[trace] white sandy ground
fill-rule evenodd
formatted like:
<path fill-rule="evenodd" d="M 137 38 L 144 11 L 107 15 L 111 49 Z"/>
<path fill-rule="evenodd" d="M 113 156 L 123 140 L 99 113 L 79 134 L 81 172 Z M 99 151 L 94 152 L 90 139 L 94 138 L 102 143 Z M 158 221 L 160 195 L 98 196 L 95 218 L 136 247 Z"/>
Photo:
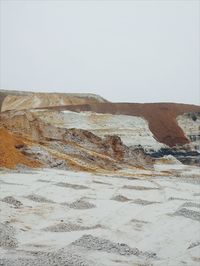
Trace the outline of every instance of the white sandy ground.
<path fill-rule="evenodd" d="M 194 243 L 200 241 L 200 220 L 175 214 L 180 209 L 192 210 L 200 216 L 200 185 L 199 168 L 172 164 L 166 165 L 156 164 L 156 170 L 167 170 L 182 173 L 177 177 L 160 177 L 137 179 L 130 179 L 118 176 L 103 176 L 86 173 L 47 169 L 36 171 L 11 172 L 5 171 L 0 171 L 0 199 L 10 195 L 24 204 L 18 208 L 0 200 L 0 222 L 9 224 L 15 228 L 18 244 L 17 248 L 0 247 L 0 260 L 21 254 L 25 254 L 30 251 L 54 251 L 62 248 L 66 248 L 74 241 L 86 234 L 106 239 L 116 243 L 124 243 L 133 248 L 137 248 L 141 251 L 156 252 L 156 257 L 151 258 L 132 255 L 128 256 L 100 250 L 92 250 L 82 247 L 74 247 L 85 259 L 92 261 L 92 265 L 120 266 L 135 265 L 177 266 L 182 265 L 199 265 L 200 259 L 200 243 L 196 247 L 188 248 Z M 88 227 L 99 226 L 91 229 L 66 232 L 58 232 L 44 231 L 43 229 L 61 223 L 68 223 Z M 71 203 L 80 199 L 97 206 L 90 209 L 74 209 L 63 203 Z M 48 203 L 36 202 L 26 197 L 32 194 L 44 197 L 52 202 Z M 119 194 L 130 200 L 122 202 L 111 199 Z M 60 182 L 87 187 L 68 187 L 55 185 Z"/>

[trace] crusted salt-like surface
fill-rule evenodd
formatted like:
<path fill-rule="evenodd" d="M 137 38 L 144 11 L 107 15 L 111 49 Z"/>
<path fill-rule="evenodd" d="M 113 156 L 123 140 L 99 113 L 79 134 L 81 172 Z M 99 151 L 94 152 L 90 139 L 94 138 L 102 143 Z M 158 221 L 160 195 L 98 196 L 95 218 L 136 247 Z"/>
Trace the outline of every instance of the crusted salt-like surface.
<path fill-rule="evenodd" d="M 199 168 L 173 164 L 163 168 L 175 173 L 178 169 L 181 173 L 180 178 L 164 176 L 164 171 L 161 176 L 152 173 L 151 177 L 143 175 L 144 171 L 139 169 L 133 174 L 138 175 L 136 179 L 131 179 L 124 171 L 123 175 L 97 175 L 93 173 L 48 169 L 33 171 L 23 171 L 8 172 L 4 171 L 0 173 L 1 187 L 1 199 L 9 197 L 19 200 L 23 204 L 18 208 L 13 208 L 13 205 L 0 201 L 1 234 L 0 263 L 5 266 L 14 265 L 18 266 L 27 265 L 47 266 L 60 265 L 98 265 L 120 266 L 143 265 L 183 265 L 197 266 L 200 249 L 199 240 L 199 184 L 200 176 L 198 178 Z M 196 179 L 189 176 L 195 174 Z M 25 196 L 32 195 L 31 199 Z M 90 235 L 88 239 L 83 236 Z M 184 181 L 190 178 L 190 182 Z"/>

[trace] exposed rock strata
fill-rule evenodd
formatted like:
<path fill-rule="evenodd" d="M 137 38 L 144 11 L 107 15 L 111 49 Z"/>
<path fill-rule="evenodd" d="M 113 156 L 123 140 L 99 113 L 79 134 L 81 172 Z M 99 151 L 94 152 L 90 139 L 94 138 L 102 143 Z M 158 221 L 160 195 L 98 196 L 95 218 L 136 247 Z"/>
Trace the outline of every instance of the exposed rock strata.
<path fill-rule="evenodd" d="M 86 130 L 78 129 L 69 129 L 57 127 L 52 124 L 47 124 L 36 116 L 34 112 L 26 111 L 9 112 L 1 113 L 0 118 L 0 125 L 20 136 L 29 140 L 24 144 L 18 145 L 17 148 L 23 155 L 42 163 L 45 167 L 53 167 L 65 169 L 69 167 L 73 167 L 72 160 L 84 167 L 104 169 L 111 170 L 116 170 L 126 166 L 151 167 L 153 163 L 152 159 L 142 151 L 134 149 L 123 144 L 119 136 L 107 136 L 101 138 Z"/>
<path fill-rule="evenodd" d="M 107 170 L 116 170 L 131 167 L 140 167 L 145 168 L 153 165 L 154 158 L 159 158 L 168 155 L 172 155 L 182 162 L 189 164 L 199 164 L 200 130 L 199 118 L 200 106 L 167 103 L 145 104 L 121 103 L 109 103 L 99 96 L 88 94 L 60 94 L 5 91 L 0 91 L 0 99 L 2 106 L 2 110 L 13 109 L 13 110 L 0 113 L 0 125 L 3 131 L 5 129 L 15 134 L 19 142 L 14 146 L 12 151 L 19 159 L 8 163 L 9 156 L 5 157 L 5 140 L 1 146 L 2 151 L 4 144 L 3 160 L 6 162 L 1 162 L 2 166 L 14 167 L 18 164 L 24 164 L 28 166 L 32 166 L 34 162 L 46 167 L 65 169 L 74 168 L 78 170 L 90 170 L 94 171 L 102 169 Z"/>

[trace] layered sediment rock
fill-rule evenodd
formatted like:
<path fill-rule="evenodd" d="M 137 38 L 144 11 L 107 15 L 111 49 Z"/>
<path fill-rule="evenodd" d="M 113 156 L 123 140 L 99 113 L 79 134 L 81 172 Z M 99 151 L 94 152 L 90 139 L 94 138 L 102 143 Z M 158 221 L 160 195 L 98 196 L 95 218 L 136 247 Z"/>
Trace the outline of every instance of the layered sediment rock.
<path fill-rule="evenodd" d="M 54 123 L 46 123 L 37 116 L 37 111 L 32 112 L 27 110 L 28 111 L 12 111 L 1 113 L 0 118 L 0 125 L 8 130 L 13 132 L 20 137 L 27 139 L 26 144 L 18 147 L 20 152 L 32 159 L 42 162 L 43 165 L 51 167 L 65 168 L 74 166 L 71 164 L 73 163 L 77 164 L 83 168 L 94 169 L 94 168 L 103 169 L 114 170 L 126 167 L 136 166 L 148 168 L 152 166 L 153 160 L 142 151 L 134 149 L 125 145 L 121 140 L 119 136 L 113 135 L 114 136 L 106 135 L 102 138 L 89 131 L 81 129 L 59 127 L 54 125 Z"/>
<path fill-rule="evenodd" d="M 23 145 L 17 147 L 18 151 L 30 159 L 41 163 L 46 167 L 68 168 L 73 167 L 83 170 L 96 170 L 105 169 L 114 170 L 133 166 L 146 168 L 153 165 L 154 158 L 159 158 L 168 155 L 172 155 L 182 162 L 199 164 L 200 118 L 199 119 L 200 110 L 200 106 L 167 103 L 145 104 L 123 103 L 111 103 L 107 101 L 99 96 L 88 94 L 62 94 L 19 92 L 0 91 L 2 110 L 8 110 L 0 113 L 0 126 L 13 133 L 25 140 Z"/>

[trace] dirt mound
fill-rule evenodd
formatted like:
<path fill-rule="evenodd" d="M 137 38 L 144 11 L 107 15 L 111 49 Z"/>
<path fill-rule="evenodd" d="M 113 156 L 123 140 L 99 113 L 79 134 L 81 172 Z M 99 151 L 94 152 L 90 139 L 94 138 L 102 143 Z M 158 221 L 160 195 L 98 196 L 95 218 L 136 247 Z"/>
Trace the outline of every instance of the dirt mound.
<path fill-rule="evenodd" d="M 24 143 L 19 137 L 17 137 L 10 133 L 5 129 L 4 128 L 0 128 L 0 167 L 15 168 L 17 164 L 21 164 L 25 165 L 29 167 L 38 167 L 40 164 L 27 158 L 17 149 L 25 144 Z"/>
<path fill-rule="evenodd" d="M 126 115 L 139 116 L 144 118 L 148 121 L 150 130 L 153 134 L 156 140 L 162 143 L 166 144 L 171 147 L 175 146 L 177 144 L 184 144 L 189 143 L 188 138 L 184 134 L 183 130 L 178 126 L 176 119 L 177 116 L 188 112 L 200 112 L 200 106 L 190 105 L 185 104 L 165 103 L 149 103 L 145 104 L 133 103 L 99 103 L 97 104 L 92 104 L 76 105 L 64 106 L 52 107 L 52 109 L 59 110 L 67 110 L 79 112 L 84 111 L 90 111 L 98 113 L 102 113 L 117 114 Z"/>

